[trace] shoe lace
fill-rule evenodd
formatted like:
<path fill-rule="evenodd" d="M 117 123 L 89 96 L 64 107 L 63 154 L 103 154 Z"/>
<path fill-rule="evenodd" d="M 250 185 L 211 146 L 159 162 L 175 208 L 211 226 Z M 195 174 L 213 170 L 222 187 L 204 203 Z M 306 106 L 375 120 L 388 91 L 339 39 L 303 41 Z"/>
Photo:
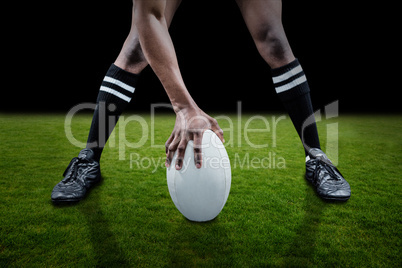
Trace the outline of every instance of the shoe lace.
<path fill-rule="evenodd" d="M 323 171 L 330 175 L 328 180 L 334 180 L 338 181 L 341 180 L 342 176 L 341 178 L 342 174 L 340 172 L 329 160 L 322 157 L 317 157 L 316 159 L 318 168 L 315 169 L 313 173 L 315 178 L 319 178 L 321 176 L 318 176 L 319 172 Z M 340 176 L 338 175 L 339 173 L 340 175 Z"/>
<path fill-rule="evenodd" d="M 88 163 L 88 161 L 86 158 L 82 157 L 74 157 L 69 164 L 63 174 L 64 178 L 65 176 L 64 181 L 66 182 L 74 180 L 78 177 L 77 176 L 79 164 L 84 163 Z"/>

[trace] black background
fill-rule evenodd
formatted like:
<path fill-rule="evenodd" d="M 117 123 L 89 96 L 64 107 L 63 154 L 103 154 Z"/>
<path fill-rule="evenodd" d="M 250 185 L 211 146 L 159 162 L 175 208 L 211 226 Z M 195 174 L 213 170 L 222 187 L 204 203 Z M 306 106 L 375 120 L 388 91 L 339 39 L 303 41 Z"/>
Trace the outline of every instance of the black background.
<path fill-rule="evenodd" d="M 7 8 L 15 15 L 4 24 L 3 41 L 8 48 L 3 50 L 4 67 L 2 88 L 3 96 L 0 101 L 0 111 L 66 112 L 75 105 L 84 102 L 95 102 L 101 81 L 109 66 L 116 58 L 129 31 L 131 22 L 131 1 L 76 1 L 58 2 L 27 3 Z M 340 112 L 401 112 L 398 97 L 399 87 L 391 83 L 392 72 L 401 68 L 392 65 L 396 60 L 392 31 L 387 32 L 393 25 L 391 18 L 378 20 L 380 10 L 376 2 L 361 4 L 351 1 L 283 1 L 283 23 L 294 54 L 300 61 L 309 81 L 314 108 L 318 109 L 335 100 L 339 100 Z M 170 30 L 185 83 L 196 102 L 206 112 L 220 111 L 235 112 L 238 101 L 242 101 L 243 111 L 277 111 L 283 109 L 273 89 L 269 67 L 259 55 L 234 0 L 216 1 L 183 0 L 172 23 Z M 170 102 L 164 90 L 151 68 L 147 67 L 143 72 L 132 102 L 128 109 L 134 111 L 149 111 L 151 103 Z"/>

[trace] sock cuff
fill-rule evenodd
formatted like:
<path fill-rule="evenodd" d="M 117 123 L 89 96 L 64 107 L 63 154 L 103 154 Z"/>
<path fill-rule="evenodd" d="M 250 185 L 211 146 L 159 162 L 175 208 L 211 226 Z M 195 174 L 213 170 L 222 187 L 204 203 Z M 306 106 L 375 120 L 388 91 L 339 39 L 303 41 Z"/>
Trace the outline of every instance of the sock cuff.
<path fill-rule="evenodd" d="M 285 65 L 271 70 L 272 77 L 280 76 L 281 75 L 291 70 L 300 65 L 300 64 L 297 58 L 295 60 Z"/>
<path fill-rule="evenodd" d="M 138 74 L 135 74 L 124 70 L 112 63 L 108 70 L 106 74 L 106 77 L 111 77 L 120 81 L 133 87 L 135 87 L 137 83 L 139 76 Z"/>
<path fill-rule="evenodd" d="M 305 74 L 297 58 L 294 61 L 288 64 L 278 68 L 271 70 L 273 83 L 276 91 L 279 97 L 283 101 L 289 101 L 298 97 L 306 94 L 310 92 L 310 91 Z"/>
<path fill-rule="evenodd" d="M 98 97 L 97 102 L 104 101 L 108 102 L 110 101 L 118 105 L 120 103 L 128 103 L 130 102 L 135 90 L 139 76 L 139 75 L 128 72 L 112 64 L 106 74 L 103 80 Z"/>

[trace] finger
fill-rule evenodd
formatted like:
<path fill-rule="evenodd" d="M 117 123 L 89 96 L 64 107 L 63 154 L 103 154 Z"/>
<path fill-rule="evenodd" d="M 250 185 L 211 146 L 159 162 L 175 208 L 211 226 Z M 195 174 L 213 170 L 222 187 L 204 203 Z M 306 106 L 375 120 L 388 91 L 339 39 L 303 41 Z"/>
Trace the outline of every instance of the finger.
<path fill-rule="evenodd" d="M 170 167 L 172 160 L 174 156 L 175 151 L 168 151 L 167 155 L 166 156 L 165 166 L 168 167 Z"/>
<path fill-rule="evenodd" d="M 212 126 L 211 129 L 219 138 L 223 143 L 225 142 L 223 130 L 218 126 Z"/>
<path fill-rule="evenodd" d="M 165 153 L 168 154 L 169 149 L 168 149 L 174 138 L 173 132 L 168 139 L 165 144 Z"/>
<path fill-rule="evenodd" d="M 174 154 L 177 149 L 178 145 L 180 141 L 180 138 L 178 136 L 174 136 L 172 141 L 167 148 L 166 158 L 165 165 L 167 167 L 169 167 L 171 165 Z"/>
<path fill-rule="evenodd" d="M 183 163 L 185 151 L 187 146 L 187 141 L 186 139 L 182 139 L 177 147 L 177 151 L 176 166 L 176 170 L 179 170 L 183 167 Z"/>
<path fill-rule="evenodd" d="M 194 161 L 197 169 L 201 168 L 202 164 L 202 140 L 203 132 L 196 132 L 198 133 L 194 133 L 193 137 L 194 143 Z"/>

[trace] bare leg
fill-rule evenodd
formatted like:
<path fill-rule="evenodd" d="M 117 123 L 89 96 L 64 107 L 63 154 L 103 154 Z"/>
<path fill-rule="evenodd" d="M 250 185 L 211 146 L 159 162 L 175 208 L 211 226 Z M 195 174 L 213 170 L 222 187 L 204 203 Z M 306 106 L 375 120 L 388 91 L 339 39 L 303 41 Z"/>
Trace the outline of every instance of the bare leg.
<path fill-rule="evenodd" d="M 307 156 L 310 148 L 320 148 L 320 145 L 310 97 L 310 90 L 304 73 L 299 62 L 295 59 L 286 36 L 284 30 L 281 20 L 282 4 L 282 0 L 236 0 L 248 28 L 260 54 L 272 69 L 273 82 L 278 96 L 282 101 L 301 139 Z M 310 124 L 304 124 L 307 118 L 310 118 Z"/>
<path fill-rule="evenodd" d="M 246 24 L 260 54 L 263 58 L 270 66 L 272 68 L 276 68 L 292 62 L 295 58 L 293 54 L 284 31 L 281 19 L 282 8 L 282 4 L 281 0 L 236 0 Z"/>
<path fill-rule="evenodd" d="M 132 17 L 132 22 L 130 32 L 124 43 L 122 48 L 114 64 L 119 67 L 123 69 L 132 73 L 139 74 L 148 64 L 148 63 L 145 57 L 139 41 L 138 31 L 136 27 L 135 22 L 134 8 L 133 7 Z M 170 0 L 166 2 L 165 15 L 166 21 L 169 27 L 176 11 L 180 4 L 182 0 Z M 135 0 L 133 0 L 133 6 L 135 5 Z"/>
<path fill-rule="evenodd" d="M 102 83 L 100 91 L 98 95 L 96 108 L 88 137 L 87 148 L 93 150 L 96 160 L 100 159 L 104 146 L 117 122 L 118 119 L 132 98 L 138 79 L 138 74 L 148 65 L 139 42 L 138 32 L 135 23 L 134 10 L 130 32 L 118 57 L 115 62 L 108 71 L 105 78 L 106 80 Z M 166 15 L 166 23 L 170 23 L 176 10 L 179 5 L 181 0 L 167 0 L 165 9 Z M 130 86 L 129 90 L 121 89 L 119 82 L 116 86 L 116 80 Z M 114 109 L 108 109 L 108 107 L 114 107 Z"/>

